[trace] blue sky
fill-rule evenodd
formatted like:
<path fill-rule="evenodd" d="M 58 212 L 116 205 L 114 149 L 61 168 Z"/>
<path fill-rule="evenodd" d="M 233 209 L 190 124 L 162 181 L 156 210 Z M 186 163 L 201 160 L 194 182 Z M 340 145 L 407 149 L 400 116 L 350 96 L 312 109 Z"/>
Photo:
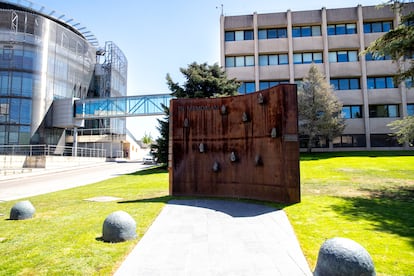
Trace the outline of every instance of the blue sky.
<path fill-rule="evenodd" d="M 56 10 L 59 14 L 64 14 L 85 26 L 98 38 L 99 42 L 103 46 L 105 41 L 112 41 L 120 47 L 128 59 L 128 95 L 169 93 L 165 79 L 167 72 L 171 75 L 174 81 L 182 83 L 182 77 L 178 69 L 184 67 L 193 62 L 213 64 L 220 61 L 220 46 L 219 41 L 220 35 L 219 22 L 222 4 L 224 15 L 235 15 L 250 14 L 254 12 L 263 13 L 306 10 L 318 9 L 323 8 L 354 7 L 360 4 L 365 6 L 381 4 L 381 0 L 323 0 L 319 1 L 305 0 L 287 1 L 265 0 L 151 0 L 144 1 L 124 0 L 73 0 L 67 1 L 45 0 L 32 0 L 37 4 L 45 5 L 49 10 Z M 158 125 L 154 118 L 141 118 L 135 119 L 128 119 L 128 127 L 139 139 L 146 133 L 150 133 L 154 138 L 159 135 L 154 126 Z"/>

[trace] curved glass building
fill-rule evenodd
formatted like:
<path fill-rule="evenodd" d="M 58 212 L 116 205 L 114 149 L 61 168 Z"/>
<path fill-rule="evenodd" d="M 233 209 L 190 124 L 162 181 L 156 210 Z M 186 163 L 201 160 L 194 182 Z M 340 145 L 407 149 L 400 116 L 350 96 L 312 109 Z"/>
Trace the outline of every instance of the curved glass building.
<path fill-rule="evenodd" d="M 59 116 L 59 112 L 69 112 L 55 107 L 55 102 L 64 99 L 122 96 L 126 95 L 127 60 L 121 50 L 113 42 L 106 42 L 104 47 L 98 47 L 98 42 L 91 32 L 84 27 L 63 15 L 59 15 L 54 11 L 48 11 L 46 7 L 39 6 L 29 1 L 6 1 L 0 0 L 0 145 L 22 145 L 35 144 L 66 145 L 65 129 L 70 126 L 56 124 L 54 117 Z M 110 129 L 118 134 L 126 134 L 126 128 L 125 119 L 103 119 L 84 122 L 85 128 L 101 128 Z"/>

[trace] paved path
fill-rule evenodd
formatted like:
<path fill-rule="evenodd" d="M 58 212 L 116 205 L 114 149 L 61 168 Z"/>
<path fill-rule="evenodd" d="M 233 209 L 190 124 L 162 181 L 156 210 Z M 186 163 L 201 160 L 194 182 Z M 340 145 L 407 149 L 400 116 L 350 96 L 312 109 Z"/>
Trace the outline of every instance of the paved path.
<path fill-rule="evenodd" d="M 98 182 L 107 179 L 121 175 L 137 171 L 150 166 L 135 162 L 125 162 L 121 163 L 111 162 L 106 162 L 93 165 L 55 169 L 35 169 L 31 172 L 5 176 L 0 176 L 0 201 L 8 201 L 43 194 Z"/>
<path fill-rule="evenodd" d="M 208 276 L 223 275 L 251 276 L 278 275 L 288 276 L 303 275 L 312 275 L 308 265 L 300 248 L 295 235 L 284 211 L 261 205 L 233 201 L 199 199 L 195 200 L 172 200 L 164 208 L 153 224 L 118 270 L 114 276 L 139 275 L 179 275 L 204 275 Z"/>

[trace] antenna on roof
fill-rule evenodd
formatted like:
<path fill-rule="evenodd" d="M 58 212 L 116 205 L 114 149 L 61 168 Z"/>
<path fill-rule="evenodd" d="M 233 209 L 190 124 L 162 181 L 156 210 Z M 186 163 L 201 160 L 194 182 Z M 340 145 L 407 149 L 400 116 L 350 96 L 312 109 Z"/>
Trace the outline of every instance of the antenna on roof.
<path fill-rule="evenodd" d="M 223 4 L 221 4 L 221 16 L 225 15 L 224 14 L 224 11 Z M 216 9 L 219 9 L 218 5 L 217 7 L 216 5 Z"/>

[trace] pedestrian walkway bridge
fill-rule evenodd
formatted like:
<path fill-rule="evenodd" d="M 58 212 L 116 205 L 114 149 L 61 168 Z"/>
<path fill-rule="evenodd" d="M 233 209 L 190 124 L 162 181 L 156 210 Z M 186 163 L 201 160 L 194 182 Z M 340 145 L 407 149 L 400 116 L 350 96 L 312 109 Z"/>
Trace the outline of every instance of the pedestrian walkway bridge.
<path fill-rule="evenodd" d="M 118 97 L 87 99 L 75 100 L 75 117 L 78 119 L 87 119 L 108 118 L 123 117 L 144 116 L 165 115 L 163 105 L 169 108 L 169 103 L 172 98 L 171 94 L 155 94 L 153 95 L 147 95 Z"/>

